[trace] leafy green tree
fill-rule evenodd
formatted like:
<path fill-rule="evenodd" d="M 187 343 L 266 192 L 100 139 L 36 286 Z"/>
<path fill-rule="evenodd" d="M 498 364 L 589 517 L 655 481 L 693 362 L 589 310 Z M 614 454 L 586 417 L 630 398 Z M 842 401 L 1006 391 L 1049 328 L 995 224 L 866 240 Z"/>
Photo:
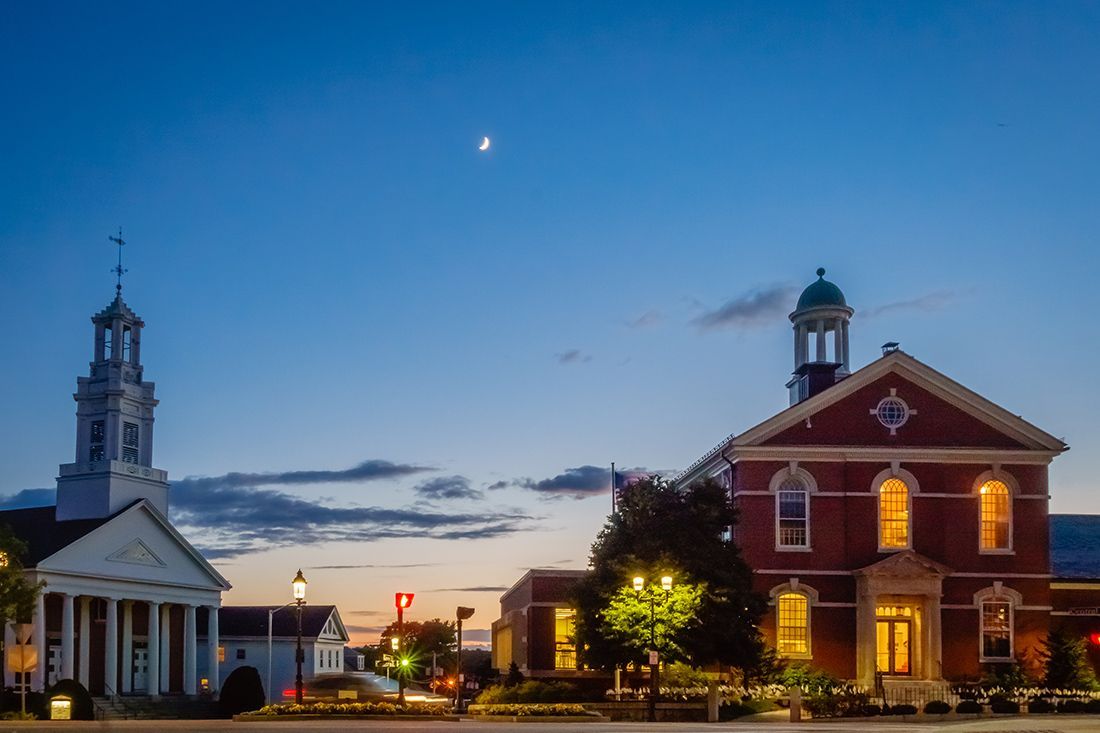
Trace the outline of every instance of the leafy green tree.
<path fill-rule="evenodd" d="M 727 540 L 727 530 L 737 523 L 737 515 L 726 489 L 713 480 L 704 480 L 681 490 L 656 475 L 637 481 L 619 493 L 618 512 L 609 517 L 593 545 L 590 556 L 591 574 L 579 583 L 576 594 L 577 636 L 587 665 L 608 668 L 636 659 L 637 647 L 621 636 L 606 633 L 604 615 L 614 599 L 638 575 L 654 580 L 671 574 L 675 586 L 696 585 L 702 590 L 692 619 L 669 637 L 686 659 L 696 666 L 715 662 L 740 667 L 756 666 L 765 647 L 757 628 L 767 601 L 751 589 L 751 572 L 734 543 Z"/>
<path fill-rule="evenodd" d="M 1089 660 L 1086 640 L 1061 627 L 1050 632 L 1044 641 L 1040 656 L 1045 664 L 1045 672 L 1042 682 L 1044 686 L 1049 688 L 1096 689 L 1100 688 L 1097 678 Z"/>
<path fill-rule="evenodd" d="M 0 622 L 4 627 L 11 622 L 31 622 L 38 596 L 45 583 L 32 583 L 26 578 L 21 560 L 27 550 L 24 543 L 17 538 L 7 526 L 0 526 Z"/>
<path fill-rule="evenodd" d="M 620 588 L 610 600 L 602 615 L 602 631 L 604 635 L 616 639 L 623 647 L 632 650 L 632 659 L 641 660 L 649 648 L 660 652 L 664 660 L 684 660 L 687 656 L 682 646 L 681 632 L 693 622 L 698 611 L 704 588 L 700 584 L 680 583 L 667 592 L 654 588 L 639 592 L 630 587 Z"/>

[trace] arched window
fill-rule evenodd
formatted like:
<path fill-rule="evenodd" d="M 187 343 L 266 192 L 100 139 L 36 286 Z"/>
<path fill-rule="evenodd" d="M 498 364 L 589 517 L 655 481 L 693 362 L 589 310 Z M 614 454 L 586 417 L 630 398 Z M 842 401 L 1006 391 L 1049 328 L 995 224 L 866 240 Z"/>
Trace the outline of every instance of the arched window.
<path fill-rule="evenodd" d="M 906 549 L 910 547 L 910 490 L 905 481 L 895 475 L 884 480 L 879 487 L 879 549 Z"/>
<path fill-rule="evenodd" d="M 1004 481 L 997 479 L 990 479 L 983 482 L 979 488 L 980 516 L 980 549 L 984 551 L 1011 550 L 1012 493 Z"/>
<path fill-rule="evenodd" d="M 776 491 L 776 544 L 778 548 L 809 548 L 809 493 L 806 485 L 800 478 L 792 475 L 782 482 Z"/>
<path fill-rule="evenodd" d="M 777 623 L 776 646 L 778 653 L 783 656 L 809 656 L 809 600 L 806 594 L 795 592 L 783 592 L 776 597 L 776 615 Z"/>
<path fill-rule="evenodd" d="M 1014 609 L 1023 602 L 1022 594 L 997 582 L 993 587 L 984 589 L 975 594 L 974 598 L 979 614 L 980 641 L 979 662 L 1001 662 L 1014 661 Z"/>

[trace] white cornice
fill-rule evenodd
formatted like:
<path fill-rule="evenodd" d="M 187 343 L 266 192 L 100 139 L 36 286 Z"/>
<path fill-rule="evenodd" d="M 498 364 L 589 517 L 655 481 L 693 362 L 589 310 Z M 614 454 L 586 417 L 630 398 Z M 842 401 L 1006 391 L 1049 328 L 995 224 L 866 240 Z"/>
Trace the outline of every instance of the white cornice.
<path fill-rule="evenodd" d="M 850 462 L 855 461 L 876 462 L 896 460 L 911 463 L 965 463 L 1013 465 L 1047 465 L 1061 452 L 1050 450 L 1017 450 L 990 448 L 943 448 L 937 447 L 903 448 L 884 446 L 750 446 L 734 445 L 715 457 L 720 459 L 723 454 L 733 462 L 748 461 L 765 461 Z"/>

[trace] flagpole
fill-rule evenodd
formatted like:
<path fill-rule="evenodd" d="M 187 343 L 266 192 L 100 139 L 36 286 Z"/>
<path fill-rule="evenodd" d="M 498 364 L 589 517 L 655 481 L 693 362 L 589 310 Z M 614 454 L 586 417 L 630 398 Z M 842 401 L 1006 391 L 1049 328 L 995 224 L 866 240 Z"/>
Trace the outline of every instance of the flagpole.
<path fill-rule="evenodd" d="M 615 463 L 611 462 L 611 484 L 612 506 L 612 513 L 613 515 L 617 512 L 616 499 L 616 484 Z"/>

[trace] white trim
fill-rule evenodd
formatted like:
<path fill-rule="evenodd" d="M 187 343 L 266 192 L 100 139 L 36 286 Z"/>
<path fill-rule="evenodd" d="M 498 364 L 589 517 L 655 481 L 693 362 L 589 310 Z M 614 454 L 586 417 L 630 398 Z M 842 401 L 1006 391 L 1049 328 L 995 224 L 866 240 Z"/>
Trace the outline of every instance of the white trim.
<path fill-rule="evenodd" d="M 978 551 L 982 555 L 1013 554 L 1014 540 L 1014 500 L 1019 493 L 1019 484 L 1013 475 L 1001 469 L 999 465 L 995 464 L 994 468 L 978 475 L 972 484 L 971 495 L 978 497 L 978 536 L 979 542 Z M 997 481 L 1005 485 L 1008 492 L 1008 542 L 1007 547 L 982 548 L 982 503 L 984 496 L 979 490 L 989 481 Z"/>
<path fill-rule="evenodd" d="M 822 575 L 853 576 L 856 570 L 824 570 L 802 569 L 754 569 L 752 573 L 762 575 L 779 575 L 783 576 L 800 575 Z M 953 572 L 947 577 L 980 578 L 1047 579 L 1054 577 L 1050 574 L 1008 573 L 1001 573 Z"/>
<path fill-rule="evenodd" d="M 774 494 L 774 549 L 778 552 L 803 552 L 812 551 L 811 530 L 811 498 L 817 487 L 816 481 L 810 473 L 798 467 L 796 462 L 792 462 L 789 466 L 778 471 L 773 475 L 769 483 L 769 492 Z M 784 484 L 792 480 L 801 485 L 801 491 L 797 490 L 785 489 L 789 493 L 802 493 L 804 497 L 804 511 L 805 543 L 797 545 L 785 545 L 780 542 L 781 533 L 780 520 L 780 493 Z"/>
<path fill-rule="evenodd" d="M 890 468 L 880 471 L 872 481 L 871 490 L 874 495 L 879 497 L 876 509 L 876 517 L 878 552 L 883 553 L 897 552 L 912 549 L 914 528 L 912 507 L 914 495 L 919 494 L 919 482 L 913 474 L 899 467 L 899 461 L 894 461 Z M 881 486 L 889 479 L 899 479 L 907 486 L 906 498 L 907 502 L 906 516 L 907 520 L 907 532 L 906 536 L 907 544 L 903 547 L 885 547 L 882 543 L 882 527 Z"/>
<path fill-rule="evenodd" d="M 1005 586 L 999 581 L 995 581 L 993 586 L 982 589 L 973 594 L 974 604 L 977 609 L 979 630 L 978 639 L 978 645 L 979 663 L 1002 663 L 1015 661 L 1015 615 L 1017 608 L 1023 606 L 1023 596 L 1019 592 Z M 1009 655 L 1005 657 L 985 657 L 984 652 L 984 639 L 985 629 L 983 624 L 984 610 L 982 606 L 986 603 L 1004 603 L 1008 605 Z"/>
<path fill-rule="evenodd" d="M 812 609 L 817 603 L 819 595 L 816 589 L 802 584 L 797 577 L 792 577 L 786 582 L 773 587 L 769 593 L 770 600 L 768 604 L 775 608 L 775 619 L 776 651 L 782 657 L 787 659 L 808 660 L 812 659 Z M 806 653 L 784 653 L 779 651 L 780 614 L 778 602 L 782 595 L 799 595 L 806 599 Z"/>
<path fill-rule="evenodd" d="M 846 462 L 857 461 L 872 462 L 886 460 L 892 455 L 907 463 L 954 463 L 988 465 L 994 461 L 1014 465 L 1047 465 L 1062 452 L 1058 451 L 985 448 L 977 447 L 941 447 L 933 446 L 917 448 L 907 447 L 846 445 L 822 446 L 765 445 L 761 446 L 730 446 L 726 453 L 733 461 L 778 461 L 797 460 L 801 462 Z"/>

